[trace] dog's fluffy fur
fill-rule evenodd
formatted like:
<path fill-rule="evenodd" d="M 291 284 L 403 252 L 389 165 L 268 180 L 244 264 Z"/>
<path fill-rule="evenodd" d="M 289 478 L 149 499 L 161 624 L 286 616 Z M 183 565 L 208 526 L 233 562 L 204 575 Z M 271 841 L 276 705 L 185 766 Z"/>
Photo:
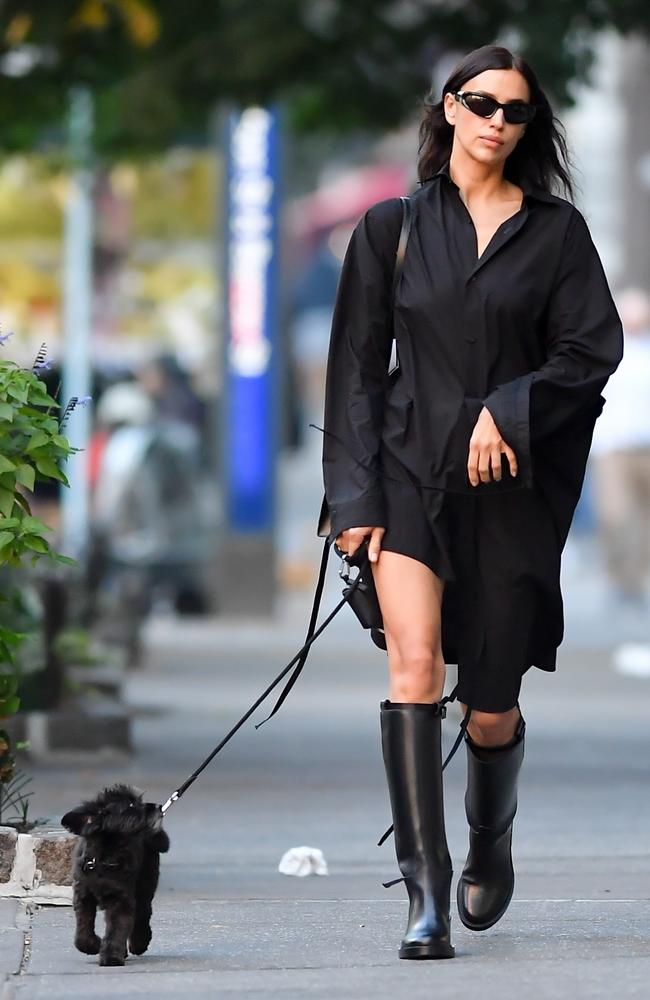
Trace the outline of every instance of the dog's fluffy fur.
<path fill-rule="evenodd" d="M 159 855 L 170 848 L 169 838 L 161 826 L 163 817 L 158 804 L 143 802 L 141 793 L 127 785 L 117 784 L 102 791 L 95 799 L 85 802 L 62 817 L 62 825 L 79 836 L 73 859 L 73 902 L 76 918 L 75 947 L 85 954 L 99 954 L 99 964 L 106 966 L 124 966 L 128 950 L 133 954 L 142 955 L 150 944 L 152 903 L 159 879 Z M 104 909 L 106 926 L 104 938 L 100 939 L 95 932 L 96 907 Z"/>

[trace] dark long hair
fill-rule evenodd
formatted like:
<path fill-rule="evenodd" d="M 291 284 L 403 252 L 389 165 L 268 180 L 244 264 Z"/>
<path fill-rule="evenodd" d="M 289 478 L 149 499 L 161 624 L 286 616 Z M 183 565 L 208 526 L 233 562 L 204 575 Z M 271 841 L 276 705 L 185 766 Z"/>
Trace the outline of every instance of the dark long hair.
<path fill-rule="evenodd" d="M 570 199 L 574 199 L 574 187 L 569 173 L 570 161 L 562 123 L 554 115 L 548 99 L 529 64 L 521 57 L 512 53 L 505 47 L 490 44 L 471 51 L 454 68 L 443 87 L 441 100 L 434 104 L 431 94 L 423 99 L 423 112 L 419 130 L 418 169 L 419 183 L 423 184 L 439 171 L 449 158 L 452 148 L 454 127 L 447 122 L 444 113 L 444 97 L 447 92 L 461 89 L 467 81 L 488 69 L 516 69 L 525 77 L 530 90 L 530 101 L 538 107 L 535 116 L 527 125 L 523 135 L 505 162 L 503 176 L 515 184 L 526 179 L 550 193 L 558 193 L 552 189 L 559 184 Z"/>

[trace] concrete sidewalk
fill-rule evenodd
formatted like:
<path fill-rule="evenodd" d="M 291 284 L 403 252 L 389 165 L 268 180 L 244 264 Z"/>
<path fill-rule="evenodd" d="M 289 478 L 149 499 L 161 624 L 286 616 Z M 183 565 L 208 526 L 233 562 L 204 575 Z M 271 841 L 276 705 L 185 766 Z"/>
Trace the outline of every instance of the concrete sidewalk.
<path fill-rule="evenodd" d="M 390 819 L 379 745 L 378 701 L 385 696 L 386 662 L 346 609 L 315 646 L 303 676 L 278 716 L 257 732 L 249 722 L 165 820 L 173 848 L 163 859 L 150 952 L 119 969 L 104 969 L 72 948 L 73 914 L 69 908 L 43 907 L 32 913 L 9 901 L 1 904 L 3 1000 L 32 998 L 179 997 L 387 998 L 395 996 L 453 998 L 621 998 L 650 996 L 650 798 L 648 794 L 648 681 L 613 674 L 606 649 L 562 651 L 556 676 L 533 670 L 525 677 L 521 703 L 529 727 L 513 844 L 517 879 L 514 899 L 505 917 L 490 931 L 474 935 L 461 925 L 452 903 L 453 962 L 400 962 L 396 953 L 407 915 L 403 885 L 385 891 L 380 883 L 397 875 L 391 839 L 380 849 L 375 844 Z M 128 780 L 162 802 L 216 743 L 303 641 L 308 609 L 304 601 L 288 604 L 278 623 L 153 621 L 148 631 L 149 664 L 129 680 L 128 697 L 135 710 L 136 755 L 132 760 L 80 763 L 55 762 L 34 771 L 34 802 L 37 813 L 58 815 L 111 780 Z M 447 832 L 457 878 L 466 855 L 467 829 L 463 811 L 464 748 L 446 771 Z M 289 878 L 276 872 L 284 850 L 303 843 L 322 848 L 331 870 L 328 877 Z M 455 709 L 445 723 L 445 745 L 454 739 L 459 718 Z M 322 607 L 331 608 L 338 594 L 334 572 Z"/>

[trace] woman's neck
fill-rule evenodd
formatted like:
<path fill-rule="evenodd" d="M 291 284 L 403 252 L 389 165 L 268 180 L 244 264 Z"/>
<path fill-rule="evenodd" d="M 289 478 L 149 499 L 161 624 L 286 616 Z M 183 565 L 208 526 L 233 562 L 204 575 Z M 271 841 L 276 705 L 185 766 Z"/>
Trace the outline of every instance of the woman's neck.
<path fill-rule="evenodd" d="M 449 174 L 454 183 L 458 186 L 461 197 L 465 204 L 478 200 L 479 202 L 502 198 L 509 185 L 503 178 L 502 164 L 492 165 L 481 163 L 468 155 L 460 146 L 454 144 L 449 161 Z"/>

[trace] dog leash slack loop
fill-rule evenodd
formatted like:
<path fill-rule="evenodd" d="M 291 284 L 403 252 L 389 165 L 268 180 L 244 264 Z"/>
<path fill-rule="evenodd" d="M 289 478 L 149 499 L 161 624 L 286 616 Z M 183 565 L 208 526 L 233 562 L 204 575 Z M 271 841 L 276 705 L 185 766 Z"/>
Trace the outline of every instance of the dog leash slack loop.
<path fill-rule="evenodd" d="M 324 584 L 331 541 L 328 537 L 325 541 L 314 600 L 306 640 L 301 648 L 207 757 L 169 797 L 164 804 L 159 807 L 163 815 L 178 801 L 208 765 L 244 724 L 288 673 L 293 670 L 292 674 L 268 717 L 255 727 L 258 728 L 278 711 L 297 679 L 304 666 L 311 646 L 345 604 L 349 602 L 350 597 L 362 581 L 362 572 L 368 562 L 368 555 L 364 559 L 357 576 L 351 583 L 348 591 L 318 628 L 315 627 Z"/>

